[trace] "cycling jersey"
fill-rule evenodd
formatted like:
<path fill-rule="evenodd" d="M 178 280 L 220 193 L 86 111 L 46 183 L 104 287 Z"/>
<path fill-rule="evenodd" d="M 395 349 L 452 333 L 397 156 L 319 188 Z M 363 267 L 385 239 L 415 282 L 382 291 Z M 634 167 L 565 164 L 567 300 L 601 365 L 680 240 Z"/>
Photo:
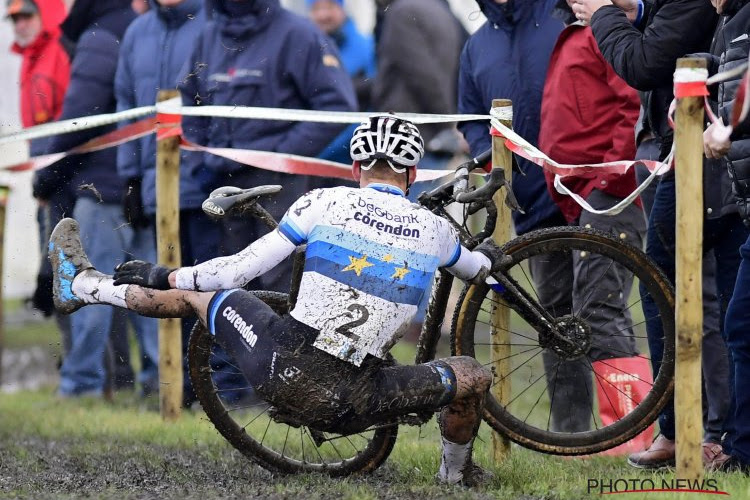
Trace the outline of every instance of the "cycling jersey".
<path fill-rule="evenodd" d="M 299 198 L 286 213 L 277 229 L 258 240 L 236 255 L 214 259 L 199 265 L 180 269 L 177 273 L 177 288 L 191 290 L 214 290 L 239 287 L 276 265 L 300 245 L 306 244 L 305 264 L 297 302 L 290 314 L 298 321 L 320 332 L 313 346 L 359 367 L 367 354 L 382 358 L 403 334 L 417 311 L 418 304 L 431 283 L 437 268 L 444 267 L 461 279 L 472 279 L 483 267 L 490 268 L 489 259 L 481 253 L 469 251 L 460 245 L 455 230 L 446 220 L 407 200 L 399 189 L 387 184 L 371 184 L 363 189 L 340 187 L 313 191 Z"/>

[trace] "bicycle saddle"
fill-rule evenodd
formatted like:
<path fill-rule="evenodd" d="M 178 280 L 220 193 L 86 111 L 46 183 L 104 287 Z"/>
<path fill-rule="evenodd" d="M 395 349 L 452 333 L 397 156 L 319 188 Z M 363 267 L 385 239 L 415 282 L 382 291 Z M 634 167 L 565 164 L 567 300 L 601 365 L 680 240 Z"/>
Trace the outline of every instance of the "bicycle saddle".
<path fill-rule="evenodd" d="M 282 185 L 263 185 L 245 189 L 232 186 L 223 186 L 212 191 L 209 196 L 202 204 L 202 209 L 208 216 L 220 218 L 229 213 L 246 209 L 255 204 L 262 196 L 269 196 L 277 193 L 282 190 Z"/>

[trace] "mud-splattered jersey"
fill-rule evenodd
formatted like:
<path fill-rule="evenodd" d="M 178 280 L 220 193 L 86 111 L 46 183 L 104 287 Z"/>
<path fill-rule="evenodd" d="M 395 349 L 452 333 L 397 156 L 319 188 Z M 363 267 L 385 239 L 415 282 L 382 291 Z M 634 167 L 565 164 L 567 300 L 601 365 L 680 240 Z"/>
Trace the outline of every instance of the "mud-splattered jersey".
<path fill-rule="evenodd" d="M 306 244 L 305 264 L 297 302 L 290 314 L 297 320 L 320 331 L 314 346 L 358 366 L 367 354 L 382 358 L 403 334 L 417 312 L 418 305 L 431 284 L 436 270 L 443 266 L 461 279 L 472 279 L 483 267 L 489 267 L 489 260 L 483 254 L 469 251 L 460 245 L 455 230 L 446 220 L 407 200 L 399 189 L 385 184 L 371 184 L 363 189 L 340 187 L 313 191 L 299 198 L 286 213 L 277 230 L 263 237 L 235 256 L 216 259 L 195 267 L 179 269 L 177 276 L 178 288 L 207 290 L 238 286 L 271 268 L 292 252 L 296 246 Z"/>

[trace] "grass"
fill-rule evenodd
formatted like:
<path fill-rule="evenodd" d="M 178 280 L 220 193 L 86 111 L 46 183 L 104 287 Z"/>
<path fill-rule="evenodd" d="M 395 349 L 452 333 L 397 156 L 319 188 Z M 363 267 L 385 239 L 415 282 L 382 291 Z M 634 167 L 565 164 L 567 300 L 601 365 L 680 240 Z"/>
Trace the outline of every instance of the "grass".
<path fill-rule="evenodd" d="M 154 408 L 154 400 L 144 403 L 129 394 L 121 394 L 110 404 L 94 399 L 57 400 L 47 391 L 3 395 L 0 401 L 0 498 L 74 498 L 80 496 L 100 498 L 218 498 L 224 496 L 274 498 L 425 498 L 575 499 L 589 497 L 589 480 L 652 480 L 656 484 L 674 479 L 674 474 L 650 474 L 627 467 L 622 458 L 596 457 L 583 459 L 546 456 L 514 447 L 509 459 L 497 464 L 491 458 L 491 436 L 484 425 L 476 449 L 477 460 L 496 474 L 488 486 L 475 490 L 439 486 L 432 479 L 439 462 L 439 434 L 434 420 L 421 428 L 402 427 L 395 450 L 385 465 L 373 475 L 336 479 L 315 475 L 276 477 L 251 464 L 221 438 L 201 412 L 185 412 L 177 422 L 163 422 Z M 744 475 L 716 473 L 708 475 L 719 489 L 729 492 L 734 498 L 749 498 L 750 480 Z M 695 494 L 630 493 L 628 499 L 695 498 Z"/>
<path fill-rule="evenodd" d="M 177 422 L 165 422 L 158 416 L 156 399 L 140 400 L 131 393 L 119 393 L 112 404 L 95 399 L 57 400 L 51 387 L 42 391 L 0 394 L 0 498 L 168 498 L 193 499 L 230 498 L 443 499 L 577 499 L 601 496 L 599 489 L 588 490 L 593 481 L 637 481 L 652 481 L 657 487 L 674 480 L 674 473 L 654 474 L 631 469 L 621 457 L 566 458 L 543 455 L 514 446 L 509 458 L 499 463 L 492 459 L 492 436 L 484 424 L 475 448 L 475 459 L 496 475 L 487 486 L 474 490 L 437 485 L 433 479 L 440 460 L 440 435 L 434 420 L 419 428 L 401 427 L 396 447 L 385 465 L 373 474 L 334 480 L 321 475 L 275 476 L 256 466 L 228 445 L 201 412 L 185 412 Z M 46 345 L 54 350 L 59 338 L 52 322 L 6 328 L 6 346 Z M 740 474 L 713 473 L 706 476 L 714 486 L 736 498 L 750 498 L 750 479 Z M 625 499 L 694 499 L 697 493 L 629 493 Z M 394 354 L 404 363 L 413 359 L 413 349 L 401 344 Z"/>

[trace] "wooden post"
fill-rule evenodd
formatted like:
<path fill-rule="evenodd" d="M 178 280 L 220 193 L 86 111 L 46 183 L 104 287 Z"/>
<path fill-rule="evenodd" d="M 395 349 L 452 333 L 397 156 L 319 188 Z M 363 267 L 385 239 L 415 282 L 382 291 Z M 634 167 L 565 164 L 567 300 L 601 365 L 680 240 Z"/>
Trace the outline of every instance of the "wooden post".
<path fill-rule="evenodd" d="M 4 268 L 3 264 L 4 260 L 4 239 L 6 212 L 7 203 L 9 192 L 9 187 L 5 185 L 0 185 L 0 382 L 2 382 L 2 361 L 4 346 L 4 300 L 2 291 L 3 289 L 3 276 Z"/>
<path fill-rule="evenodd" d="M 156 227 L 158 264 L 169 267 L 179 267 L 181 263 L 179 229 L 180 137 L 176 136 L 157 140 L 156 175 L 156 192 L 157 196 Z M 181 416 L 183 385 L 182 354 L 181 319 L 169 318 L 159 320 L 159 348 L 160 410 L 163 420 L 176 420 Z M 160 102 L 180 95 L 176 90 L 160 90 L 156 100 Z"/>
<path fill-rule="evenodd" d="M 511 381 L 508 375 L 511 371 L 510 364 L 510 309 L 506 306 L 501 306 L 499 296 L 494 290 L 491 294 L 493 302 L 491 313 L 491 340 L 492 348 L 491 353 L 495 377 L 507 377 L 493 385 L 492 394 L 500 404 L 507 404 L 511 397 Z M 497 223 L 492 237 L 500 246 L 510 240 L 511 232 L 511 212 L 504 202 L 505 193 L 498 190 L 493 200 L 497 208 Z M 492 136 L 492 165 L 497 168 L 504 168 L 506 178 L 510 183 L 512 170 L 512 152 L 506 148 L 503 137 Z M 507 458 L 510 453 L 510 442 L 508 438 L 493 431 L 492 437 L 494 461 L 498 462 Z M 503 107 L 512 107 L 512 101 L 507 99 L 493 99 L 492 108 Z M 512 119 L 500 121 L 506 126 L 512 129 Z"/>
<path fill-rule="evenodd" d="M 702 96 L 678 98 L 675 121 L 676 227 L 676 328 L 677 336 L 675 382 L 676 448 L 677 477 L 681 479 L 700 480 L 703 476 L 701 445 L 702 436 L 701 369 L 702 325 L 703 320 L 702 293 L 703 197 L 702 193 L 704 100 Z M 706 68 L 705 60 L 701 58 L 680 58 L 676 68 Z"/>

